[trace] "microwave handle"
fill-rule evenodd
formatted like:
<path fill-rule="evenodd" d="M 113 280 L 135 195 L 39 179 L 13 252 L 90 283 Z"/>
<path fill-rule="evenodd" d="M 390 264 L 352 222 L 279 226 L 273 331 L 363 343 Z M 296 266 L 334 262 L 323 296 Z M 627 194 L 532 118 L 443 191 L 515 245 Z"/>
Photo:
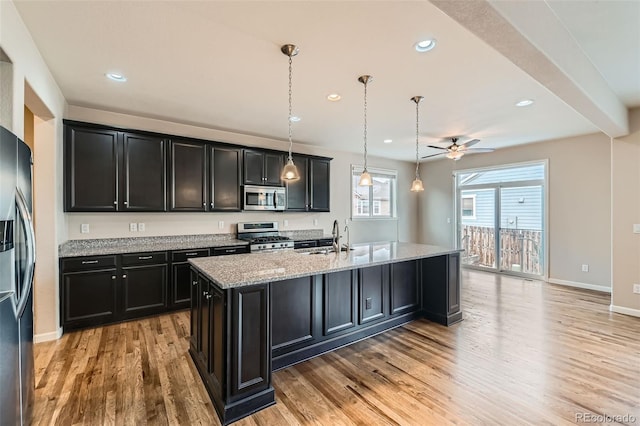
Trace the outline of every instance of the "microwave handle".
<path fill-rule="evenodd" d="M 273 196 L 274 194 L 273 201 L 273 205 L 274 209 L 277 209 L 277 191 L 274 190 Z"/>

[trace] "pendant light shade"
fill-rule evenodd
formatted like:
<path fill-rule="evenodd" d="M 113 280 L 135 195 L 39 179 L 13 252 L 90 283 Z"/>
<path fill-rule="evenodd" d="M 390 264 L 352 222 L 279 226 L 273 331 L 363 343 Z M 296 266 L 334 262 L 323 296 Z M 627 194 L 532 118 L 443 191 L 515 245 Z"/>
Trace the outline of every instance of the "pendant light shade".
<path fill-rule="evenodd" d="M 416 159 L 415 178 L 411 186 L 410 190 L 413 192 L 420 192 L 424 191 L 424 186 L 422 181 L 419 175 L 419 155 L 418 151 L 419 147 L 419 105 L 423 98 L 422 96 L 415 96 L 410 99 L 416 104 L 416 141 L 415 145 L 416 149 Z"/>
<path fill-rule="evenodd" d="M 288 104 L 288 133 L 289 147 L 287 164 L 285 166 L 281 174 L 281 180 L 288 182 L 294 182 L 300 180 L 300 174 L 292 159 L 292 57 L 298 54 L 298 49 L 295 45 L 289 44 L 281 46 L 281 52 L 289 57 Z"/>
<path fill-rule="evenodd" d="M 368 171 L 367 166 L 367 84 L 373 80 L 372 76 L 368 75 L 361 75 L 358 79 L 364 86 L 364 134 L 363 132 L 364 140 L 364 168 L 359 181 L 359 186 L 372 186 L 373 184 L 371 176 Z"/>

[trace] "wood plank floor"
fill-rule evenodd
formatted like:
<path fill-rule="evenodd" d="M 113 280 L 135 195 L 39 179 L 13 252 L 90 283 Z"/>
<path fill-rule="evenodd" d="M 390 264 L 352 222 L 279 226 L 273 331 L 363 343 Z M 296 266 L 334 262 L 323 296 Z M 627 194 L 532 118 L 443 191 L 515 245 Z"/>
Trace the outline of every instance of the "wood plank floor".
<path fill-rule="evenodd" d="M 624 416 L 628 417 L 601 419 L 600 423 L 640 424 L 640 319 L 610 312 L 606 294 L 475 271 L 463 271 L 463 322 L 448 328 L 422 319 L 273 374 L 277 404 L 237 423 L 241 425 L 317 424 L 322 425 L 428 425 L 463 424 L 480 425 L 567 424 L 584 423 L 588 416 Z M 33 425 L 58 425 L 215 425 L 219 423 L 207 394 L 188 355 L 189 312 L 183 311 L 152 318 L 65 334 L 61 340 L 35 345 L 36 393 Z"/>

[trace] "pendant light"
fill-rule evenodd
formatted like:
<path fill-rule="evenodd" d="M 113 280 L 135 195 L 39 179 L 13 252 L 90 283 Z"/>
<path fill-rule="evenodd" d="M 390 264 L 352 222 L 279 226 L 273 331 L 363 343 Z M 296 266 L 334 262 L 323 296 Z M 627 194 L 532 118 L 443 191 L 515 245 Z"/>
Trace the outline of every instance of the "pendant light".
<path fill-rule="evenodd" d="M 287 164 L 285 166 L 281 174 L 281 179 L 286 182 L 294 182 L 300 180 L 300 175 L 297 168 L 294 163 L 292 157 L 292 57 L 298 54 L 299 51 L 296 45 L 286 44 L 281 47 L 281 52 L 289 57 L 288 104 L 288 133 L 289 147 Z"/>
<path fill-rule="evenodd" d="M 373 184 L 371 176 L 367 169 L 367 84 L 373 80 L 372 76 L 368 75 L 363 75 L 358 78 L 359 82 L 363 83 L 364 87 L 364 153 L 364 168 L 359 181 L 359 186 L 372 186 Z"/>
<path fill-rule="evenodd" d="M 419 192 L 424 191 L 423 183 L 419 175 L 419 155 L 418 151 L 419 145 L 419 103 L 423 100 L 423 96 L 415 96 L 410 99 L 416 104 L 416 145 L 415 143 L 416 151 L 416 161 L 415 178 L 411 186 L 410 190 L 413 192 Z"/>

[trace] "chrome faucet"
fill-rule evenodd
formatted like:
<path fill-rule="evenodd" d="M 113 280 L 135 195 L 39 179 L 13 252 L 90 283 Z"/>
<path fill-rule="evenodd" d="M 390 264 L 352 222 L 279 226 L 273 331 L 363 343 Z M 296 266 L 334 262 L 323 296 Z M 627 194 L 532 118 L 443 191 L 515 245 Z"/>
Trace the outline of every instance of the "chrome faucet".
<path fill-rule="evenodd" d="M 339 232 L 340 234 L 338 220 L 334 220 L 332 232 L 333 241 L 332 245 L 335 252 L 338 253 L 340 252 L 340 246 L 339 241 L 340 237 Z"/>
<path fill-rule="evenodd" d="M 349 252 L 350 250 L 350 231 L 348 225 L 345 224 L 344 232 L 346 232 L 347 238 L 346 247 L 346 251 Z"/>

